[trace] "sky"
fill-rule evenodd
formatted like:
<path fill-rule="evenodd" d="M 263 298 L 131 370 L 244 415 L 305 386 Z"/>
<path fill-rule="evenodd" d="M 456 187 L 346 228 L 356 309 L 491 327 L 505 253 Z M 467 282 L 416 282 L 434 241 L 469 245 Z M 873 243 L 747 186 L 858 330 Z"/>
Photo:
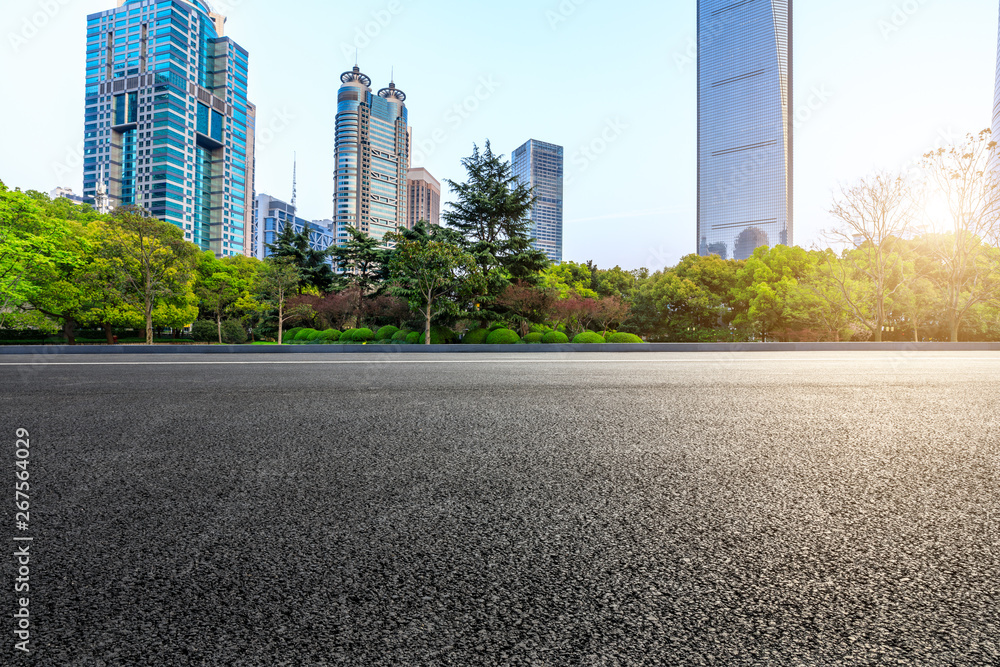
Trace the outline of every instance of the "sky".
<path fill-rule="evenodd" d="M 299 215 L 313 220 L 332 217 L 334 126 L 339 75 L 357 63 L 379 89 L 393 80 L 405 92 L 415 145 L 413 166 L 425 166 L 437 179 L 465 180 L 461 160 L 486 141 L 505 156 L 532 137 L 566 147 L 564 259 L 610 267 L 661 269 L 696 251 L 696 0 L 510 0 L 491 2 L 454 0 L 212 0 L 227 17 L 226 34 L 250 52 L 250 98 L 258 107 L 256 191 L 287 199 L 291 196 L 293 155 L 297 153 Z M 821 244 L 821 231 L 834 225 L 828 212 L 835 190 L 876 170 L 911 169 L 922 153 L 990 126 L 997 51 L 998 0 L 842 0 L 834 2 L 797 2 L 794 13 L 795 195 L 795 244 L 809 248 Z M 3 0 L 0 22 L 0 70 L 5 84 L 0 113 L 0 178 L 10 187 L 48 191 L 62 185 L 81 193 L 86 15 L 114 7 L 114 0 Z"/>

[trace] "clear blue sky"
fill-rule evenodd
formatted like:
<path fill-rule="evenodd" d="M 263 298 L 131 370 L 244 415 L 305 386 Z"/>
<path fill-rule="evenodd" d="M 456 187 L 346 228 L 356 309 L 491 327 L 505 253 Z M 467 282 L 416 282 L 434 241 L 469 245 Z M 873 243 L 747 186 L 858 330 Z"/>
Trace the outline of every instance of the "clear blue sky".
<path fill-rule="evenodd" d="M 489 3 L 452 0 L 288 0 L 219 0 L 215 4 L 228 15 L 227 33 L 251 52 L 251 100 L 258 105 L 257 191 L 289 198 L 293 151 L 298 151 L 300 214 L 311 219 L 331 217 L 335 98 L 341 72 L 351 67 L 356 44 L 361 67 L 379 87 L 387 85 L 394 67 L 396 84 L 404 90 L 422 163 L 440 180 L 464 178 L 459 160 L 487 138 L 505 155 L 530 137 L 566 146 L 565 258 L 610 266 L 663 268 L 695 250 L 696 147 L 695 0 L 509 0 Z M 878 168 L 901 168 L 940 141 L 990 125 L 999 16 L 997 0 L 842 0 L 836 3 L 798 2 L 795 9 L 795 102 L 804 117 L 796 133 L 796 243 L 809 248 L 831 221 L 827 213 L 833 188 Z M 114 6 L 113 0 L 4 0 L 0 68 L 6 83 L 0 114 L 0 176 L 8 185 L 47 191 L 60 184 L 81 191 L 82 178 L 76 155 L 82 136 L 85 15 Z"/>

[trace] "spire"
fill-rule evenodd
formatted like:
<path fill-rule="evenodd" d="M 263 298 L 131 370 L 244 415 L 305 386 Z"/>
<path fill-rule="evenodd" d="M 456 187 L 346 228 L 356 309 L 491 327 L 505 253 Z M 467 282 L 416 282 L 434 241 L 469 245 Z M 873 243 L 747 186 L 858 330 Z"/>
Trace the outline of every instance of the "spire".
<path fill-rule="evenodd" d="M 292 208 L 297 210 L 296 206 L 297 202 L 297 152 L 293 154 L 293 180 L 292 195 L 291 204 Z"/>

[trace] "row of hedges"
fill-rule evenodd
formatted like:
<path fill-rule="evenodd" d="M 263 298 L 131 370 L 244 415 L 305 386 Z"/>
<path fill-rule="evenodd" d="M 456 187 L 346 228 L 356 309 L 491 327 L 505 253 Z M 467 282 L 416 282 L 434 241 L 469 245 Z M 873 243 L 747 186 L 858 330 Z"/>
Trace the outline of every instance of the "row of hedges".
<path fill-rule="evenodd" d="M 283 336 L 286 342 L 294 344 L 370 343 L 387 344 L 426 344 L 426 332 L 409 332 L 390 326 L 374 332 L 369 328 L 352 329 L 342 333 L 333 329 L 324 331 L 306 328 L 291 329 Z M 522 339 L 517 332 L 498 324 L 488 329 L 482 328 L 470 330 L 460 340 L 458 334 L 446 327 L 433 327 L 431 331 L 431 344 L 437 345 L 461 343 L 468 344 L 508 345 L 521 343 L 528 344 L 565 344 L 571 342 L 564 332 L 551 329 L 547 332 L 533 331 Z M 644 342 L 636 335 L 625 333 L 609 333 L 607 338 L 595 332 L 587 331 L 578 335 L 572 340 L 573 344 L 631 344 Z"/>

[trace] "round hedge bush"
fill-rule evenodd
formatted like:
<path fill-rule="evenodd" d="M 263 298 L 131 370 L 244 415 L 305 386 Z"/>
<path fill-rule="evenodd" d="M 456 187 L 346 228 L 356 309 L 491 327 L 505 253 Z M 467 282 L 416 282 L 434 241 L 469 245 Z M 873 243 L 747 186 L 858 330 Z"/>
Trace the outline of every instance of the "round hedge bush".
<path fill-rule="evenodd" d="M 435 345 L 452 344 L 458 342 L 458 337 L 456 333 L 447 327 L 437 326 L 431 328 L 431 344 Z M 426 344 L 426 333 L 422 332 L 418 341 L 419 344 Z"/>
<path fill-rule="evenodd" d="M 487 344 L 492 345 L 504 345 L 515 344 L 521 341 L 520 337 L 515 331 L 508 329 L 499 329 L 491 332 L 487 339 Z"/>
<path fill-rule="evenodd" d="M 589 331 L 578 334 L 573 340 L 573 344 L 602 344 L 606 342 L 604 338 L 599 334 Z"/>
<path fill-rule="evenodd" d="M 462 339 L 462 344 L 485 344 L 486 341 L 491 332 L 487 329 L 483 328 L 478 328 L 473 330 L 468 331 Z"/>
<path fill-rule="evenodd" d="M 407 335 L 406 340 L 407 344 L 417 344 L 421 341 L 422 334 L 418 332 L 412 332 Z"/>
<path fill-rule="evenodd" d="M 246 343 L 248 339 L 246 328 L 238 321 L 234 320 L 229 320 L 222 323 L 222 334 L 223 342 L 228 345 L 241 345 Z"/>
<path fill-rule="evenodd" d="M 323 332 L 318 330 L 314 330 L 305 338 L 309 342 L 318 342 L 319 339 Z"/>
<path fill-rule="evenodd" d="M 529 344 L 541 344 L 544 335 L 540 332 L 534 332 L 528 334 L 522 339 L 524 343 Z"/>
<path fill-rule="evenodd" d="M 391 338 L 392 342 L 397 343 L 405 343 L 407 340 L 407 338 L 411 332 L 406 330 L 398 330 Z"/>
<path fill-rule="evenodd" d="M 489 328 L 489 332 L 494 332 L 494 331 L 507 329 L 506 325 L 502 323 L 498 323 L 493 325 Z"/>
<path fill-rule="evenodd" d="M 375 337 L 378 340 L 391 340 L 394 336 L 399 331 L 398 327 L 392 326 L 386 326 L 381 328 L 376 332 Z"/>
<path fill-rule="evenodd" d="M 551 331 L 542 337 L 542 343 L 547 344 L 565 344 L 569 343 L 569 339 L 567 335 L 558 331 Z"/>
<path fill-rule="evenodd" d="M 607 343 L 626 344 L 636 344 L 643 343 L 642 339 L 634 334 L 628 333 L 615 333 L 607 336 Z"/>
<path fill-rule="evenodd" d="M 216 322 L 208 320 L 196 320 L 192 325 L 192 339 L 197 342 L 218 342 L 218 330 Z"/>
<path fill-rule="evenodd" d="M 317 330 L 309 328 L 304 328 L 297 333 L 295 337 L 295 341 L 300 343 L 305 342 L 311 339 L 310 337 L 319 333 Z"/>
<path fill-rule="evenodd" d="M 316 337 L 315 342 L 327 344 L 337 342 L 341 337 L 341 332 L 335 329 L 329 329 L 322 332 Z"/>
<path fill-rule="evenodd" d="M 283 342 L 291 341 L 295 340 L 296 335 L 304 329 L 304 327 L 297 327 L 292 329 L 286 330 L 283 333 Z"/>
<path fill-rule="evenodd" d="M 365 343 L 373 340 L 375 336 L 373 330 L 366 328 L 361 328 L 353 331 L 351 338 L 351 341 L 357 343 Z"/>

